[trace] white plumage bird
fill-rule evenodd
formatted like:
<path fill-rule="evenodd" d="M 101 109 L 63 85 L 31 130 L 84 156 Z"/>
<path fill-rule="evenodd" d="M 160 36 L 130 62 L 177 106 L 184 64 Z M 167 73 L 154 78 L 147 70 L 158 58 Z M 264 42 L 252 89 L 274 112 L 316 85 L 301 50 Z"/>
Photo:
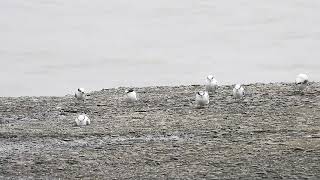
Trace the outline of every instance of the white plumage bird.
<path fill-rule="evenodd" d="M 218 86 L 218 82 L 214 77 L 213 75 L 208 75 L 206 79 L 206 91 L 211 92 L 215 91 Z"/>
<path fill-rule="evenodd" d="M 133 90 L 135 89 L 130 89 L 125 91 L 126 95 L 125 93 L 125 98 L 126 102 L 132 103 L 136 101 L 137 101 L 137 93 Z"/>
<path fill-rule="evenodd" d="M 295 82 L 297 87 L 299 91 L 303 91 L 307 86 L 309 81 L 308 78 L 309 77 L 305 74 L 300 74 L 298 75 L 297 76 Z"/>
<path fill-rule="evenodd" d="M 75 97 L 77 100 L 81 100 L 84 101 L 85 99 L 85 92 L 84 88 L 78 88 L 78 89 L 75 93 Z"/>
<path fill-rule="evenodd" d="M 196 98 L 195 100 L 197 105 L 201 107 L 206 105 L 209 104 L 209 96 L 207 91 L 200 91 L 196 93 Z"/>
<path fill-rule="evenodd" d="M 81 126 L 90 125 L 91 122 L 87 115 L 83 114 L 82 114 L 78 116 L 75 120 L 77 126 Z"/>
<path fill-rule="evenodd" d="M 245 95 L 245 91 L 243 86 L 239 84 L 236 84 L 234 88 L 233 89 L 233 95 L 236 99 L 240 99 L 241 98 Z"/>

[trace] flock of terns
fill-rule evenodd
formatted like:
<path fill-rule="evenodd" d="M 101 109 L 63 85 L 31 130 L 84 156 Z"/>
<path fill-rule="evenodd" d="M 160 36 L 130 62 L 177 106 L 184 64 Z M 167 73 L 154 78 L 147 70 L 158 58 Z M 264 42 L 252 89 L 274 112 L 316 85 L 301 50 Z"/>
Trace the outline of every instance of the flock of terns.
<path fill-rule="evenodd" d="M 209 103 L 209 93 L 214 93 L 218 86 L 218 82 L 214 77 L 213 75 L 209 75 L 206 77 L 206 81 L 205 90 L 203 91 L 199 91 L 196 93 L 195 102 L 198 107 L 202 107 L 208 105 Z M 307 87 L 309 81 L 308 80 L 308 76 L 305 74 L 300 74 L 296 76 L 295 82 L 298 90 L 301 92 Z M 240 84 L 236 84 L 232 92 L 234 98 L 239 99 L 240 99 L 245 96 L 245 87 Z M 129 89 L 125 91 L 125 101 L 129 103 L 133 103 L 137 101 L 138 100 L 137 95 L 137 93 L 133 90 L 135 89 Z M 89 125 L 91 122 L 87 115 L 83 114 L 82 114 L 77 117 L 75 121 L 77 126 L 80 126 Z M 78 89 L 75 93 L 75 98 L 79 101 L 85 101 L 86 96 L 85 91 L 83 88 L 78 88 Z"/>

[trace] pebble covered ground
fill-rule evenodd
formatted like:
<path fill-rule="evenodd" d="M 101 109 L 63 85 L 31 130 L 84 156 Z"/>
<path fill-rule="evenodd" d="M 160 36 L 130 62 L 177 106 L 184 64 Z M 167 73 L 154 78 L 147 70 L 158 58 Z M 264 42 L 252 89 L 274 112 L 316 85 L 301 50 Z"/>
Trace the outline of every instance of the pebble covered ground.
<path fill-rule="evenodd" d="M 294 84 L 289 83 L 255 84 L 245 85 L 247 92 L 245 99 L 235 100 L 232 96 L 232 86 L 221 86 L 210 98 L 210 104 L 203 108 L 196 108 L 194 101 L 196 91 L 204 89 L 203 86 L 154 87 L 136 88 L 140 100 L 134 104 L 125 103 L 123 97 L 125 88 L 107 89 L 100 91 L 89 93 L 85 103 L 77 102 L 71 94 L 64 97 L 20 97 L 16 98 L 4 97 L 0 98 L 0 179 L 35 179 L 53 179 L 57 178 L 68 179 L 123 179 L 127 178 L 140 179 L 231 179 L 235 178 L 254 179 L 264 178 L 275 179 L 320 179 L 320 83 L 313 82 L 303 94 L 296 92 Z M 75 118 L 82 112 L 86 113 L 91 120 L 91 125 L 82 127 L 75 126 Z"/>

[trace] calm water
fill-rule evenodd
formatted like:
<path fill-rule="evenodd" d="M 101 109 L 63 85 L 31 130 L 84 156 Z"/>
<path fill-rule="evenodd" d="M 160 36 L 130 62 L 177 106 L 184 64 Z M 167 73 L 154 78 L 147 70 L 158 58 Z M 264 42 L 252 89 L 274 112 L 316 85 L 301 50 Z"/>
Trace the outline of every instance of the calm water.
<path fill-rule="evenodd" d="M 293 81 L 297 73 L 304 72 L 309 74 L 311 80 L 320 81 L 320 1 L 312 0 L 263 0 L 259 1 L 247 0 L 235 0 L 231 1 L 219 0 L 107 0 L 0 0 L 0 81 L 1 85 L 0 96 L 47 95 L 63 95 L 73 93 L 74 89 L 81 86 L 88 90 L 98 90 L 105 88 L 124 86 L 174 85 L 202 83 L 207 74 L 213 73 L 222 84 L 238 83 Z"/>

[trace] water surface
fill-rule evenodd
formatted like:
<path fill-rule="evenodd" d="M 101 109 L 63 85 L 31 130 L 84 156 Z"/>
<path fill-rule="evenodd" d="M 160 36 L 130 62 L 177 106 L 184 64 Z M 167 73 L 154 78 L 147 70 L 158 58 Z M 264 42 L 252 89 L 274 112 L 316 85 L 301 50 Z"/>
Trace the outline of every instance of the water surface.
<path fill-rule="evenodd" d="M 309 74 L 311 80 L 320 81 L 320 55 L 320 1 L 308 0 L 264 0 L 260 1 L 242 0 L 227 1 L 219 0 L 141 0 L 137 1 L 125 0 L 66 0 L 0 0 L 0 7 L 0 81 L 1 85 L 0 96 L 49 95 L 63 95 L 71 93 L 78 87 L 83 87 L 89 91 L 121 86 L 142 86 L 163 85 L 202 84 L 205 76 L 212 72 L 222 84 L 239 83 L 293 81 L 296 74 L 303 72 Z"/>

